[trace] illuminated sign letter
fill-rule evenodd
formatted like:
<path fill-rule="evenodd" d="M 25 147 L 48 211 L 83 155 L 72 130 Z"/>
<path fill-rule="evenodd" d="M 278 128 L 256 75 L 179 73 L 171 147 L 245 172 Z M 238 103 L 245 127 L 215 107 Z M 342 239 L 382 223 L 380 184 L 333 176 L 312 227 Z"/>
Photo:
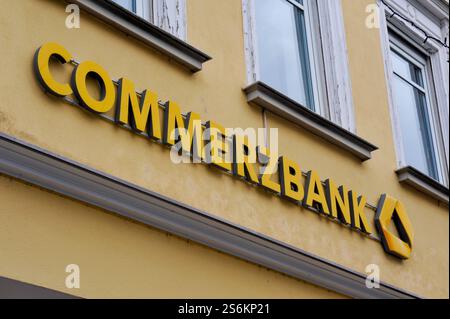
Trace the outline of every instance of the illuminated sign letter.
<path fill-rule="evenodd" d="M 138 103 L 138 97 L 133 82 L 125 78 L 119 79 L 118 90 L 118 97 L 116 103 L 116 122 L 124 125 L 128 124 L 136 131 L 141 133 L 147 130 L 149 136 L 157 140 L 161 139 L 161 131 L 157 95 L 149 90 L 146 90 L 141 93 L 140 103 Z"/>
<path fill-rule="evenodd" d="M 203 133 L 203 129 L 201 120 L 200 115 L 194 112 L 189 112 L 186 116 L 187 127 L 188 125 L 187 131 L 190 137 L 189 144 L 188 146 L 192 153 L 192 159 L 200 161 L 204 159 L 204 148 Z"/>
<path fill-rule="evenodd" d="M 297 163 L 288 159 L 282 155 L 279 159 L 279 171 L 281 190 L 281 195 L 286 198 L 292 200 L 296 202 L 301 201 L 304 195 L 304 191 L 303 187 L 300 182 L 301 171 Z"/>
<path fill-rule="evenodd" d="M 252 145 L 251 145 L 247 136 L 242 134 L 243 135 L 233 135 L 233 170 L 235 175 L 246 178 L 249 181 L 258 185 L 259 181 L 258 176 L 255 171 L 254 165 L 256 162 L 256 148 Z"/>
<path fill-rule="evenodd" d="M 348 192 L 350 207 L 352 221 L 351 222 L 352 227 L 359 229 L 367 234 L 371 234 L 372 230 L 370 225 L 368 222 L 364 209 L 367 201 L 365 196 L 361 196 L 357 197 L 353 191 Z"/>
<path fill-rule="evenodd" d="M 260 168 L 262 171 L 260 175 L 259 174 L 260 185 L 273 192 L 278 193 L 281 191 L 280 184 L 275 182 L 271 180 L 272 175 L 276 172 L 276 160 L 272 160 L 269 149 L 263 146 L 258 146 L 257 150 L 258 158 L 258 162 L 263 166 Z"/>
<path fill-rule="evenodd" d="M 324 191 L 322 184 L 318 175 L 315 171 L 308 171 L 306 179 L 306 193 L 305 198 L 302 204 L 307 207 L 315 207 L 321 212 L 329 215 L 330 214 Z"/>
<path fill-rule="evenodd" d="M 34 58 L 34 69 L 38 79 L 40 83 L 44 88 L 47 91 L 52 94 L 57 96 L 62 97 L 72 94 L 72 89 L 69 84 L 62 84 L 56 81 L 52 76 L 50 72 L 49 63 L 51 58 L 56 58 L 60 63 L 64 64 L 69 62 L 72 58 L 71 54 L 63 47 L 61 45 L 54 43 L 48 43 L 41 46 L 36 52 Z"/>
<path fill-rule="evenodd" d="M 166 104 L 166 108 L 164 114 L 164 127 L 163 142 L 167 145 L 173 146 L 177 140 L 181 139 L 181 144 L 184 154 L 192 153 L 193 158 L 198 159 L 203 159 L 203 152 L 202 127 L 200 115 L 193 112 L 188 113 L 185 120 L 184 119 L 179 106 L 176 102 L 170 101 Z"/>
<path fill-rule="evenodd" d="M 348 194 L 347 190 L 345 186 L 341 186 L 338 188 L 332 179 L 328 179 L 325 181 L 326 197 L 327 201 L 330 212 L 333 218 L 337 218 L 341 221 L 346 224 L 351 224 L 351 218 L 349 202 Z"/>
<path fill-rule="evenodd" d="M 72 82 L 72 87 L 77 98 L 84 107 L 96 113 L 104 113 L 109 111 L 114 106 L 115 100 L 115 88 L 111 79 L 106 70 L 104 70 L 101 66 L 94 62 L 86 61 L 80 64 L 73 70 L 71 84 Z M 101 92 L 100 100 L 97 100 L 90 95 L 87 85 L 87 76 L 91 76 L 99 82 Z"/>
<path fill-rule="evenodd" d="M 413 232 L 412 225 L 402 203 L 399 201 L 385 194 L 383 194 L 380 199 L 375 218 L 375 223 L 381 237 L 384 249 L 388 253 L 403 259 L 406 259 L 410 257 L 414 235 Z M 389 224 L 393 221 L 398 231 L 399 237 L 395 236 L 389 229 Z"/>
<path fill-rule="evenodd" d="M 229 155 L 230 144 L 227 140 L 224 127 L 217 123 L 209 120 L 206 124 L 206 139 L 209 143 L 208 148 L 210 149 L 206 157 L 208 157 L 208 162 L 224 170 L 228 171 L 232 171 L 232 162 Z"/>

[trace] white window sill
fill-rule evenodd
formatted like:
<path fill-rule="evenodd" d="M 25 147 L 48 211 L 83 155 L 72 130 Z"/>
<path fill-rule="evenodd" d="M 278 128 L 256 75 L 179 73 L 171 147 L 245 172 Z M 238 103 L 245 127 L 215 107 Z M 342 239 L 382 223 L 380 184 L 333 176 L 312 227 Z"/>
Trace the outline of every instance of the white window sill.
<path fill-rule="evenodd" d="M 247 101 L 258 106 L 268 110 L 301 126 L 307 130 L 319 136 L 333 144 L 339 146 L 348 151 L 353 155 L 363 161 L 370 159 L 372 152 L 378 149 L 377 147 L 345 129 L 319 115 L 262 82 L 256 82 L 243 89 L 247 96 Z"/>
<path fill-rule="evenodd" d="M 414 188 L 422 192 L 427 194 L 436 199 L 448 205 L 449 203 L 449 188 L 425 174 L 410 166 L 406 166 L 397 170 L 396 173 L 400 182 L 409 185 Z"/>
<path fill-rule="evenodd" d="M 115 3 L 109 0 L 96 1 L 92 0 L 70 0 L 69 2 L 79 5 L 81 9 L 86 11 L 106 22 L 116 27 L 127 34 L 141 41 L 147 45 L 167 55 L 185 67 L 192 72 L 197 72 L 201 70 L 204 63 L 212 59 L 206 54 L 158 27 L 143 19 Z"/>

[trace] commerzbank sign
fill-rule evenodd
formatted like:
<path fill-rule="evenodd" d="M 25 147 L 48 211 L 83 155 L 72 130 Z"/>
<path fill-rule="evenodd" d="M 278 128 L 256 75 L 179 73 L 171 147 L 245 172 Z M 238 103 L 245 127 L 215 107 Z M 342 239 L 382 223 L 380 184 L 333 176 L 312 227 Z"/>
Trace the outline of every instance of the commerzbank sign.
<path fill-rule="evenodd" d="M 319 213 L 365 235 L 373 236 L 373 230 L 365 212 L 366 197 L 342 185 L 338 185 L 331 177 L 322 182 L 317 171 L 313 170 L 306 172 L 302 183 L 302 170 L 297 162 L 284 156 L 273 155 L 266 145 L 256 145 L 244 134 L 235 134 L 228 136 L 224 127 L 215 121 L 203 121 L 198 113 L 190 112 L 184 115 L 177 103 L 171 100 L 161 105 L 155 92 L 148 89 L 137 94 L 133 81 L 127 78 L 121 78 L 116 84 L 103 67 L 92 61 L 77 63 L 69 51 L 57 43 L 46 43 L 36 50 L 34 61 L 35 74 L 46 92 L 68 100 L 73 96 L 76 103 L 91 112 L 98 115 L 113 113 L 116 124 L 129 128 L 136 132 L 175 149 L 183 156 L 187 156 L 196 161 L 212 165 L 248 182 L 259 186 L 295 204 Z M 376 208 L 375 225 L 383 246 L 386 252 L 402 259 L 410 258 L 414 234 L 412 226 L 402 202 L 386 194 L 381 194 L 379 202 Z M 56 80 L 50 69 L 50 60 L 55 60 L 63 64 L 69 63 L 73 65 L 70 82 L 66 83 Z M 101 89 L 100 96 L 93 96 L 88 84 L 93 78 Z M 396 232 L 391 231 L 391 223 L 395 224 Z"/>

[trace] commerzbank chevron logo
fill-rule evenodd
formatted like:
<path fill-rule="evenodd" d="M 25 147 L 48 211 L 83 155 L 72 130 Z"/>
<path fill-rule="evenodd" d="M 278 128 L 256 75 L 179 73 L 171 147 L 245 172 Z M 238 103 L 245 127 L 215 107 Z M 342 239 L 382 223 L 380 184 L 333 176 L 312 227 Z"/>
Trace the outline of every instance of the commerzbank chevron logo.
<path fill-rule="evenodd" d="M 405 259 L 409 258 L 411 253 L 413 240 L 414 236 L 412 226 L 409 218 L 402 203 L 399 201 L 385 194 L 383 194 L 380 199 L 375 218 L 375 223 L 383 244 L 384 249 L 389 253 L 395 255 L 400 258 Z M 393 222 L 397 230 L 398 236 L 390 231 L 388 226 Z"/>

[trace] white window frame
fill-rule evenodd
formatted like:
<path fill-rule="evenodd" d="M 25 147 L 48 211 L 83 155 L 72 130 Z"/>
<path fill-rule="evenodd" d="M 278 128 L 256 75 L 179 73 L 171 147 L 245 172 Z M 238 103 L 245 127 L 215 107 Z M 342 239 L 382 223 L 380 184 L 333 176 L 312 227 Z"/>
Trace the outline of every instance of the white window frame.
<path fill-rule="evenodd" d="M 136 11 L 135 14 L 175 36 L 182 40 L 187 41 L 187 35 L 186 0 L 135 0 Z"/>
<path fill-rule="evenodd" d="M 136 14 L 141 17 L 153 23 L 153 19 L 150 18 L 153 16 L 153 2 L 156 0 L 145 1 L 147 0 L 135 0 L 136 2 Z"/>
<path fill-rule="evenodd" d="M 186 0 L 153 0 L 153 23 L 157 26 L 177 37 L 187 42 L 187 23 Z"/>
<path fill-rule="evenodd" d="M 426 107 L 429 117 L 429 122 L 431 133 L 431 138 L 433 145 L 433 149 L 439 181 L 443 181 L 444 177 L 444 167 L 442 158 L 438 155 L 443 151 L 439 146 L 442 145 L 439 140 L 438 116 L 435 105 L 436 103 L 434 96 L 434 88 L 430 61 L 428 56 L 423 57 L 419 55 L 415 47 L 410 49 L 402 39 L 398 39 L 398 36 L 390 36 L 390 43 L 391 49 L 408 61 L 418 67 L 421 71 L 424 82 L 424 87 L 423 89 L 411 83 L 411 81 L 406 81 L 414 86 L 425 94 L 426 103 Z M 407 161 L 402 153 L 402 159 L 406 165 Z M 393 105 L 393 106 L 397 112 L 397 106 Z M 404 134 L 401 131 L 400 134 Z M 402 151 L 403 149 L 403 143 L 402 145 Z"/>
<path fill-rule="evenodd" d="M 153 23 L 154 19 L 153 18 L 153 2 L 156 0 L 132 0 L 134 9 L 130 10 L 129 8 L 124 8 L 144 19 L 152 23 Z M 117 3 L 120 5 L 116 0 L 112 0 L 112 1 Z"/>
<path fill-rule="evenodd" d="M 439 182 L 448 186 L 449 158 L 449 145 L 448 141 L 449 127 L 448 117 L 449 113 L 448 90 L 448 50 L 440 44 L 430 39 L 425 42 L 425 37 L 423 33 L 409 23 L 404 23 L 402 19 L 396 16 L 392 16 L 391 11 L 379 0 L 378 4 L 380 11 L 380 29 L 389 101 L 398 169 L 409 166 L 406 160 L 402 140 L 402 135 L 399 116 L 393 100 L 393 68 L 391 60 L 391 45 L 393 41 L 398 45 L 398 40 L 393 40 L 390 36 L 390 30 L 394 31 L 404 41 L 408 43 L 427 57 L 427 65 L 424 75 L 428 84 L 428 93 L 427 102 L 430 113 L 431 128 L 434 136 L 435 152 L 439 174 Z M 441 0 L 425 0 L 420 4 L 413 0 L 385 0 L 395 11 L 413 20 L 415 24 L 432 36 L 443 41 L 447 35 L 448 25 L 448 16 L 444 12 L 439 15 L 431 14 L 440 12 L 435 4 Z"/>
<path fill-rule="evenodd" d="M 308 42 L 308 50 L 310 58 L 315 107 L 317 113 L 355 134 L 356 129 L 351 84 L 347 53 L 345 32 L 341 0 L 304 0 L 305 18 Z M 257 40 L 255 12 L 255 6 L 258 0 L 243 0 L 244 35 L 247 72 L 247 80 L 249 85 L 260 80 L 259 75 L 259 64 L 257 48 Z M 301 5 L 289 0 L 285 0 L 297 6 Z"/>

